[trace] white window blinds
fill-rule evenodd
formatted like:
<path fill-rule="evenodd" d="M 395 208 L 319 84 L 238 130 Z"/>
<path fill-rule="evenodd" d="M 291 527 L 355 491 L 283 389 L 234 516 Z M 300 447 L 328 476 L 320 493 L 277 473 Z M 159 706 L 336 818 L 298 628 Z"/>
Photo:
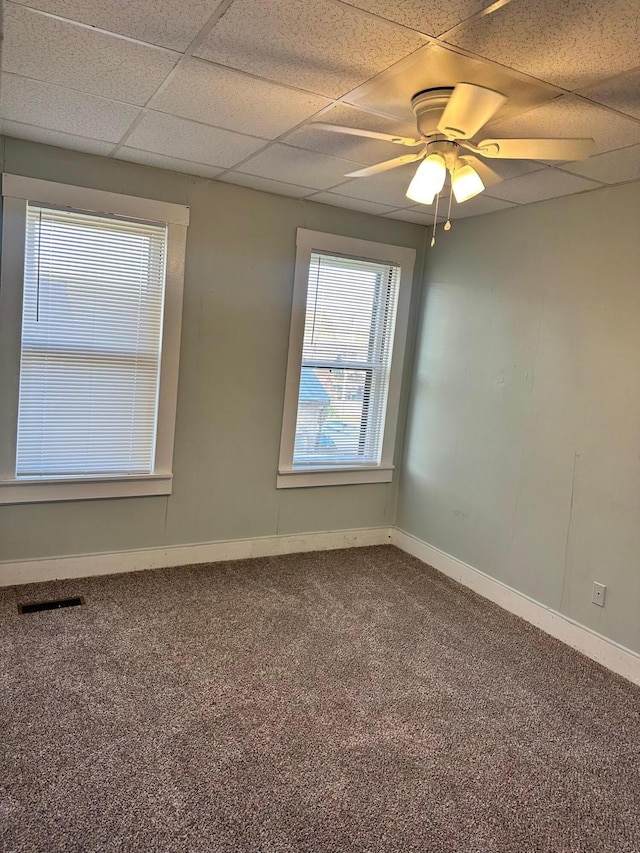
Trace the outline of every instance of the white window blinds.
<path fill-rule="evenodd" d="M 153 473 L 154 462 L 163 315 L 167 229 L 162 225 L 28 204 L 27 219 L 16 472 L 18 478 L 122 476 Z"/>
<path fill-rule="evenodd" d="M 401 269 L 397 265 L 313 251 L 311 255 L 308 281 L 303 350 L 293 460 L 294 468 L 380 465 L 391 360 Z"/>

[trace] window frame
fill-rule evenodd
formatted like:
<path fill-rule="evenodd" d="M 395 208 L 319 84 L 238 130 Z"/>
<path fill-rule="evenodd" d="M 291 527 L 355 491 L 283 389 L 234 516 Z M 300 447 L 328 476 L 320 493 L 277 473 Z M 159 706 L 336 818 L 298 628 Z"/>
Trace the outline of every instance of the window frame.
<path fill-rule="evenodd" d="M 277 489 L 320 486 L 391 482 L 394 468 L 394 453 L 413 278 L 416 255 L 415 249 L 298 228 L 296 236 L 296 257 L 280 451 L 276 484 Z M 379 464 L 348 465 L 294 466 L 293 461 L 303 347 L 309 272 L 311 255 L 315 251 L 389 263 L 400 267 L 400 279 L 382 446 L 381 460 Z"/>
<path fill-rule="evenodd" d="M 187 206 L 4 173 L 2 177 L 3 210 L 2 219 L 2 260 L 0 274 L 0 433 L 0 504 L 8 504 L 172 494 L 172 465 L 175 427 L 184 281 L 184 263 L 189 210 Z M 166 270 L 161 351 L 156 445 L 153 472 L 146 474 L 88 477 L 16 478 L 16 461 L 26 229 L 27 206 L 29 202 L 79 210 L 90 214 L 118 216 L 145 220 L 167 226 Z"/>

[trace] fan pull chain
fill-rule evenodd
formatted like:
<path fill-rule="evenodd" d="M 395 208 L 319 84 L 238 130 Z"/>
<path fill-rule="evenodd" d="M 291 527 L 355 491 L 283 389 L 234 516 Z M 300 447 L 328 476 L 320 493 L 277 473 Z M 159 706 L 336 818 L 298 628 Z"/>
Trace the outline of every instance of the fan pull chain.
<path fill-rule="evenodd" d="M 430 244 L 431 248 L 435 245 L 436 241 L 435 235 L 437 222 L 438 211 L 438 207 L 440 195 L 439 192 L 436 196 L 436 200 L 434 216 L 434 221 L 432 238 Z"/>
<path fill-rule="evenodd" d="M 448 232 L 451 228 L 450 216 L 452 199 L 452 191 L 450 191 L 448 206 L 447 220 L 444 225 L 444 230 Z"/>

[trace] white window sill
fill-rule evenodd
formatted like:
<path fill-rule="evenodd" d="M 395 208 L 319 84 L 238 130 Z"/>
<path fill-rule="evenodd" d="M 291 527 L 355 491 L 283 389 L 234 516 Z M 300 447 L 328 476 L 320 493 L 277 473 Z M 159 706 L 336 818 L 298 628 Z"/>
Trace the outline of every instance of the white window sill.
<path fill-rule="evenodd" d="M 339 469 L 326 470 L 328 469 L 281 470 L 278 472 L 276 489 L 343 485 L 392 482 L 393 466 L 387 467 Z"/>
<path fill-rule="evenodd" d="M 23 503 L 65 501 L 156 495 L 170 495 L 172 490 L 172 474 L 152 474 L 138 476 L 122 477 L 51 479 L 25 479 L 0 481 L 0 504 L 19 504 Z"/>

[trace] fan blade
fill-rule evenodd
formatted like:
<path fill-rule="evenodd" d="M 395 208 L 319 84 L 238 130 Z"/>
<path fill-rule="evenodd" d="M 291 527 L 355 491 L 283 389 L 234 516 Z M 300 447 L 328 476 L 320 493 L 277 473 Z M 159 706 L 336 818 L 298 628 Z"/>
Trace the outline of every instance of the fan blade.
<path fill-rule="evenodd" d="M 439 132 L 451 138 L 470 139 L 487 123 L 507 100 L 505 96 L 498 92 L 468 83 L 459 83 L 454 89 L 449 99 L 437 128 Z"/>
<path fill-rule="evenodd" d="M 533 139 L 488 139 L 478 143 L 477 153 L 487 158 L 550 160 L 558 160 L 571 161 L 589 158 L 594 145 L 594 140 L 585 138 Z"/>
<path fill-rule="evenodd" d="M 472 167 L 479 175 L 485 187 L 485 188 L 498 183 L 504 179 L 501 176 L 480 159 L 474 156 L 465 154 L 460 159 L 472 166 Z"/>
<path fill-rule="evenodd" d="M 407 137 L 394 135 L 363 129 L 322 122 L 313 122 L 305 126 L 323 130 L 340 133 L 376 139 L 406 146 L 413 147 L 424 144 L 422 141 Z"/>
<path fill-rule="evenodd" d="M 345 177 L 366 177 L 381 173 L 418 160 L 422 159 L 424 155 L 424 152 L 415 153 L 404 155 L 346 174 Z"/>

